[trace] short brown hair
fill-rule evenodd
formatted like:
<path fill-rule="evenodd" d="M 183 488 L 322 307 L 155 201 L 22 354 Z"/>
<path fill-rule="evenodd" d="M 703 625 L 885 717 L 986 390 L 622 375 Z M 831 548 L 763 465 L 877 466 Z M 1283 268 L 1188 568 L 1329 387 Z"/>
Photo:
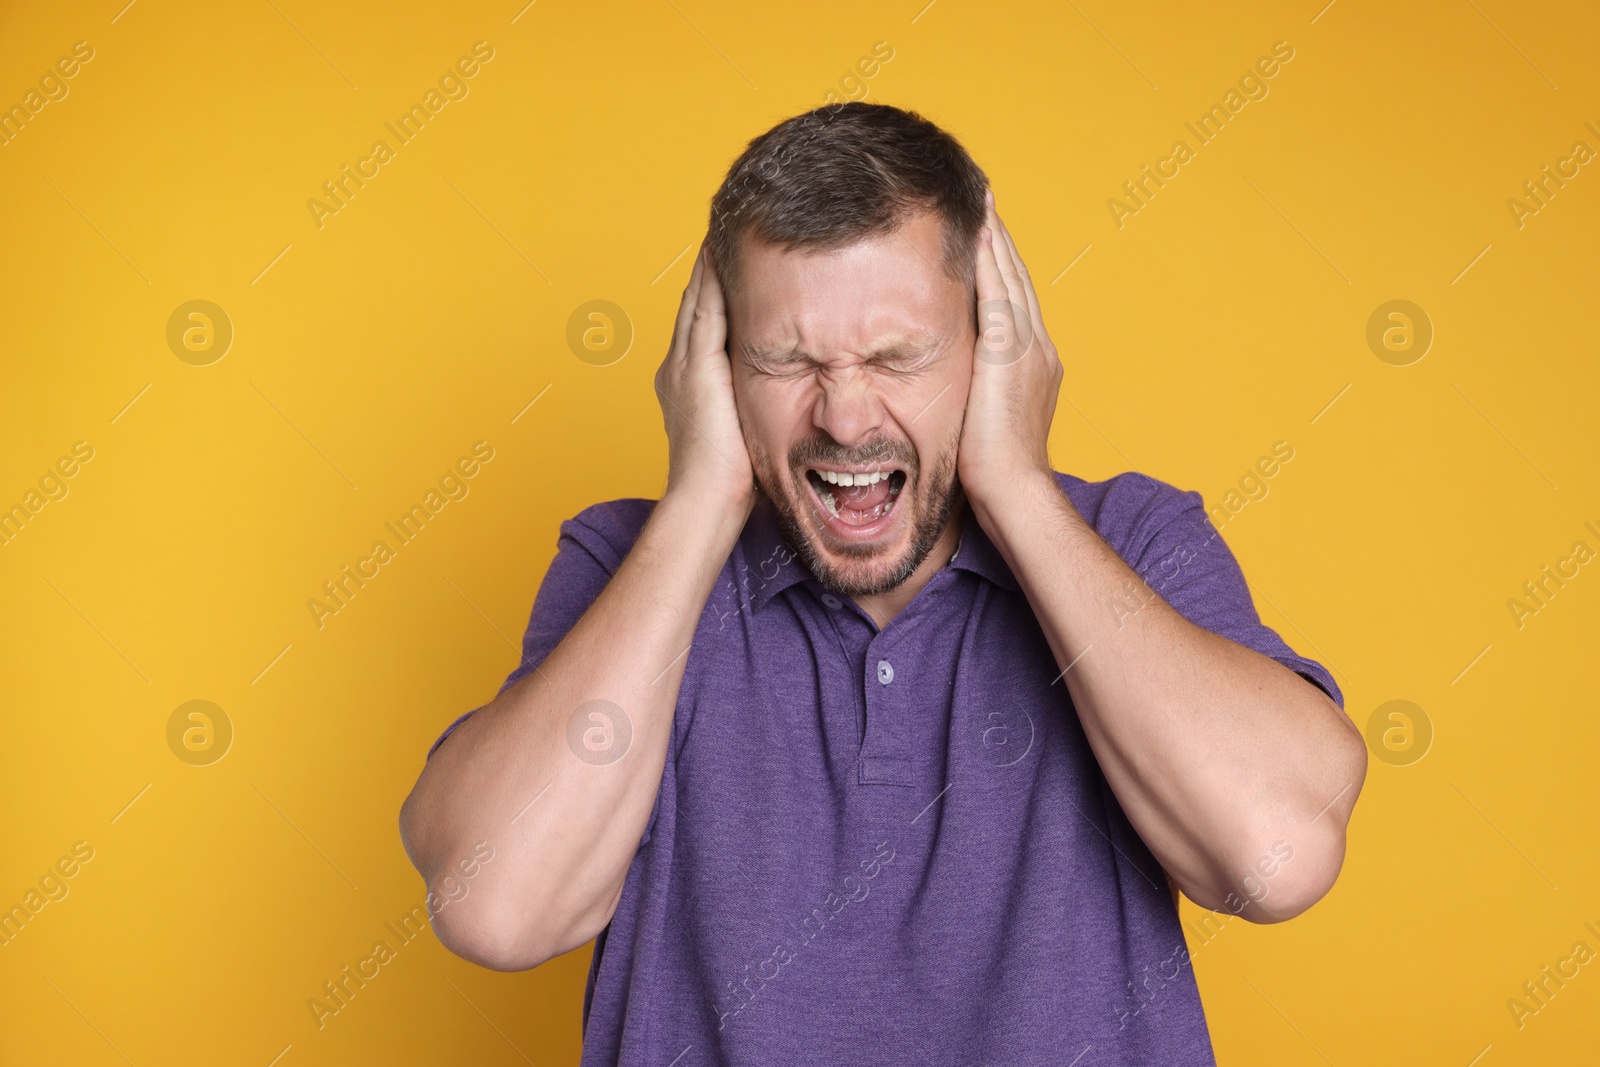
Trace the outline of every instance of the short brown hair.
<path fill-rule="evenodd" d="M 739 242 L 742 232 L 791 249 L 831 250 L 898 229 L 913 213 L 933 209 L 943 217 L 944 273 L 976 291 L 973 261 L 977 233 L 984 221 L 988 178 L 954 137 L 916 113 L 888 105 L 853 102 L 824 106 L 786 120 L 750 141 L 711 201 L 708 242 L 722 286 L 731 294 L 740 282 Z"/>

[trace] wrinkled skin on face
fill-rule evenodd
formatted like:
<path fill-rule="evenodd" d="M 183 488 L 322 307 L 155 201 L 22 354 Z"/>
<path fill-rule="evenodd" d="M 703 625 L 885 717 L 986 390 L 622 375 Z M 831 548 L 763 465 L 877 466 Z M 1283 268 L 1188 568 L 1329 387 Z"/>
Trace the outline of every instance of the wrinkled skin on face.
<path fill-rule="evenodd" d="M 971 376 L 975 335 L 970 289 L 943 273 L 942 222 L 935 212 L 913 214 L 897 231 L 831 251 L 793 251 L 743 235 L 740 291 L 728 302 L 728 342 L 739 418 L 756 481 L 778 512 L 786 539 L 824 586 L 848 596 L 875 596 L 905 583 L 950 532 L 952 512 L 961 499 L 956 459 Z"/>

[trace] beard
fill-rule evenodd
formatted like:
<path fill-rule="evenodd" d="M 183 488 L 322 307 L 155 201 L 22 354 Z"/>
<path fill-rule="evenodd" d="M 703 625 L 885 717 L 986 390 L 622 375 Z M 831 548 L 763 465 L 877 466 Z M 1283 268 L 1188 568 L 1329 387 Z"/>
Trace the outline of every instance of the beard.
<path fill-rule="evenodd" d="M 783 490 L 770 457 L 757 443 L 746 441 L 757 483 L 774 506 L 782 535 L 807 568 L 827 590 L 849 597 L 877 596 L 900 586 L 923 564 L 942 535 L 961 490 L 956 477 L 957 438 L 952 440 L 926 472 L 908 442 L 879 441 L 850 450 L 825 436 L 809 438 L 794 445 L 788 455 L 791 483 L 803 497 L 806 483 L 805 469 L 818 462 L 849 466 L 896 466 L 905 471 L 906 481 L 896 500 L 895 509 L 909 508 L 910 539 L 898 556 L 889 556 L 890 548 L 875 544 L 849 543 L 830 549 L 833 557 L 844 557 L 845 563 L 835 563 L 821 545 L 824 528 L 815 516 L 812 502 Z"/>

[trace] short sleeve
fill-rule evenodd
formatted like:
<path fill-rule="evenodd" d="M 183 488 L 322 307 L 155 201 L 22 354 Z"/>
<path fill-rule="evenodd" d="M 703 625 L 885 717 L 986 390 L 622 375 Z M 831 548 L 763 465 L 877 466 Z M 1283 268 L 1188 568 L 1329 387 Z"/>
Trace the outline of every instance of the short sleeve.
<path fill-rule="evenodd" d="M 1118 551 L 1152 590 L 1192 623 L 1278 661 L 1319 687 L 1343 709 L 1344 697 L 1329 671 L 1320 663 L 1295 652 L 1278 633 L 1261 621 L 1242 570 L 1206 512 L 1199 492 L 1185 491 L 1143 475 L 1123 475 L 1133 482 L 1123 490 L 1123 511 L 1132 518 L 1126 529 L 1127 546 Z"/>
<path fill-rule="evenodd" d="M 622 500 L 593 506 L 560 524 L 556 555 L 539 586 L 522 643 L 520 660 L 498 689 L 496 697 L 537 668 L 595 602 L 633 544 L 653 501 Z M 428 750 L 429 759 L 454 730 L 480 708 L 473 708 L 450 724 Z"/>

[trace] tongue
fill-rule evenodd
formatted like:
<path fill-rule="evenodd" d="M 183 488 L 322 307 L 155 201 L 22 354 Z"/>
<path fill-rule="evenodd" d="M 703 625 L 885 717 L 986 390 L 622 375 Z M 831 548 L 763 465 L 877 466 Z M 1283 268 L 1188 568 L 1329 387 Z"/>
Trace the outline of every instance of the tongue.
<path fill-rule="evenodd" d="M 890 499 L 889 479 L 883 478 L 869 486 L 833 487 L 835 501 L 839 507 L 840 515 L 848 521 L 859 523 L 869 521 L 872 516 L 868 513 Z"/>

